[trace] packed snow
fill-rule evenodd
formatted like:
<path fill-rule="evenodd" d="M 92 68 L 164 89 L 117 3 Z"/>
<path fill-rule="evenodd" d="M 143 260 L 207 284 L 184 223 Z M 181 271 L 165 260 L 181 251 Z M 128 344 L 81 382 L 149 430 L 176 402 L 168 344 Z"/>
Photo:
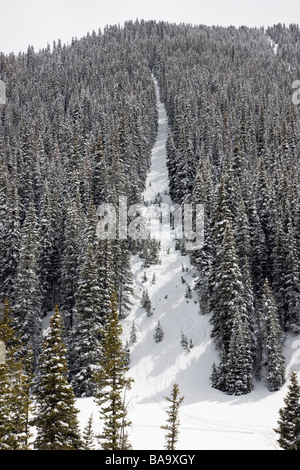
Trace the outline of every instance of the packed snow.
<path fill-rule="evenodd" d="M 218 361 L 218 355 L 210 335 L 209 315 L 201 315 L 196 293 L 193 289 L 195 281 L 195 273 L 188 256 L 182 256 L 176 248 L 172 235 L 161 240 L 161 263 L 144 269 L 142 260 L 137 256 L 132 256 L 132 270 L 134 277 L 134 293 L 132 310 L 129 316 L 122 321 L 124 342 L 129 340 L 133 320 L 137 328 L 137 343 L 129 343 L 130 351 L 130 367 L 129 376 L 134 378 L 134 385 L 126 393 L 128 416 L 132 423 L 128 431 L 133 450 L 157 450 L 164 449 L 165 440 L 164 435 L 165 431 L 159 427 L 165 423 L 168 404 L 164 397 L 170 395 L 173 384 L 177 383 L 184 400 L 180 408 L 180 430 L 177 450 L 272 450 L 279 449 L 277 442 L 278 435 L 272 429 L 277 426 L 278 411 L 284 404 L 283 400 L 287 392 L 287 382 L 279 392 L 269 392 L 264 381 L 256 383 L 252 393 L 241 396 L 230 396 L 212 388 L 209 380 L 213 363 Z M 168 194 L 168 178 L 165 147 L 168 129 L 166 111 L 159 99 L 159 93 L 157 88 L 159 126 L 156 144 L 153 149 L 151 170 L 148 175 L 144 199 L 148 203 L 153 202 L 158 193 L 162 196 L 162 203 L 171 204 Z M 82 430 L 87 424 L 89 417 L 93 414 L 93 427 L 96 434 L 101 431 L 101 422 L 99 418 L 99 409 L 92 398 L 78 398 L 77 403 Z M 300 373 L 300 336 L 287 336 L 285 346 L 287 379 L 292 369 Z M 154 315 L 148 317 L 144 308 L 140 305 L 144 288 L 148 290 Z M 159 320 L 164 333 L 163 341 L 156 343 L 152 335 Z M 182 332 L 193 345 L 189 352 L 184 350 L 180 342 Z M 184 297 L 188 286 L 192 289 L 192 299 Z M 156 283 L 152 282 L 154 272 Z M 143 279 L 146 271 L 147 282 Z"/>

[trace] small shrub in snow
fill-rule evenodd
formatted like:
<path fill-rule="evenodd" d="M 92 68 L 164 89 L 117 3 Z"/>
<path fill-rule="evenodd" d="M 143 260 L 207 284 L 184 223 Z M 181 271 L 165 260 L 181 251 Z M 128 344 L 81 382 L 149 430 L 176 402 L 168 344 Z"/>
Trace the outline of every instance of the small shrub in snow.
<path fill-rule="evenodd" d="M 158 322 L 156 328 L 155 327 L 154 338 L 155 342 L 161 342 L 163 340 L 164 334 L 163 330 L 159 321 Z"/>

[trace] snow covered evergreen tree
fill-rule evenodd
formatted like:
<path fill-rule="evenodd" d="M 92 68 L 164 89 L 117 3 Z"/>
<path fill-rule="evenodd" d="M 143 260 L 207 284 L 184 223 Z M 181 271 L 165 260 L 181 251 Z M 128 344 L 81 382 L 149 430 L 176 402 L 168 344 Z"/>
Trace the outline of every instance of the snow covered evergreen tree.
<path fill-rule="evenodd" d="M 40 350 L 42 329 L 41 318 L 41 290 L 39 274 L 39 265 L 40 249 L 38 223 L 33 203 L 30 203 L 22 229 L 21 238 L 20 255 L 15 280 L 13 297 L 14 325 L 21 339 L 25 354 L 31 347 L 36 361 Z"/>
<path fill-rule="evenodd" d="M 97 389 L 95 395 L 95 400 L 100 408 L 100 415 L 104 422 L 104 428 L 101 436 L 99 436 L 103 449 L 110 450 L 124 450 L 124 442 L 125 429 L 130 424 L 127 418 L 127 409 L 123 396 L 124 390 L 130 389 L 132 380 L 126 376 L 128 369 L 126 365 L 126 358 L 121 338 L 122 328 L 118 318 L 116 292 L 111 299 L 111 306 L 107 314 L 105 325 L 101 331 L 102 338 L 101 343 L 101 356 L 99 362 L 99 367 L 94 375 L 94 379 Z"/>
<path fill-rule="evenodd" d="M 124 319 L 129 313 L 132 305 L 133 283 L 133 278 L 131 270 L 130 259 L 130 253 L 128 247 L 128 240 L 115 240 L 113 243 L 113 252 L 114 256 L 113 263 L 114 276 L 115 288 L 117 295 L 117 299 L 119 315 L 120 319 Z"/>
<path fill-rule="evenodd" d="M 49 189 L 46 181 L 43 193 L 39 217 L 40 243 L 40 277 L 42 301 L 42 309 L 44 316 L 49 310 L 53 309 L 55 303 L 56 281 L 58 270 L 58 253 L 59 249 L 58 244 L 58 233 L 56 225 L 58 222 L 58 208 L 55 204 L 55 198 L 49 194 Z"/>
<path fill-rule="evenodd" d="M 270 391 L 274 391 L 279 390 L 285 381 L 285 359 L 283 353 L 283 336 L 279 321 L 275 300 L 268 282 L 267 280 L 264 286 L 261 304 L 261 310 L 260 315 L 264 350 L 265 348 L 266 360 L 267 375 L 266 379 L 268 383 L 268 387 Z"/>
<path fill-rule="evenodd" d="M 158 321 L 156 326 L 155 328 L 154 335 L 154 339 L 156 343 L 158 343 L 162 341 L 164 337 L 164 332 L 161 325 L 160 321 Z"/>
<path fill-rule="evenodd" d="M 99 361 L 100 353 L 100 342 L 101 338 L 100 331 L 103 325 L 103 321 L 101 308 L 102 296 L 101 289 L 98 283 L 98 278 L 99 274 L 96 262 L 97 259 L 96 254 L 97 246 L 90 244 L 87 249 L 87 253 L 78 277 L 78 287 L 75 294 L 74 323 L 70 334 L 69 349 L 69 364 L 71 384 L 76 395 L 79 396 L 92 396 L 95 390 L 95 385 L 93 379 L 93 375 Z"/>
<path fill-rule="evenodd" d="M 131 343 L 135 343 L 137 340 L 137 328 L 134 321 L 133 320 L 130 332 L 130 341 Z"/>
<path fill-rule="evenodd" d="M 226 365 L 225 391 L 230 394 L 239 395 L 250 393 L 253 388 L 253 354 L 248 326 L 246 322 L 242 320 L 240 311 L 236 310 L 233 323 L 233 330 L 231 336 Z"/>
<path fill-rule="evenodd" d="M 278 427 L 274 431 L 279 434 L 278 443 L 283 450 L 300 450 L 300 388 L 296 371 L 292 371 L 290 377 L 288 387 L 288 391 L 284 400 L 285 406 L 279 409 Z"/>
<path fill-rule="evenodd" d="M 105 318 L 110 310 L 111 306 L 111 299 L 114 294 L 115 290 L 115 275 L 113 261 L 112 245 L 112 241 L 108 239 L 103 240 L 99 240 L 98 248 L 97 249 L 95 262 L 98 267 L 98 285 L 100 288 L 101 292 L 100 315 L 104 322 L 106 321 Z"/>
<path fill-rule="evenodd" d="M 75 396 L 72 388 L 67 379 L 67 351 L 62 338 L 62 331 L 63 327 L 60 313 L 56 305 L 55 312 L 50 320 L 50 329 L 43 343 L 43 349 L 39 361 L 39 367 L 37 379 L 37 390 L 36 395 L 37 405 L 36 416 L 34 421 L 37 429 L 37 435 L 34 444 L 34 448 L 38 450 L 80 450 L 82 447 L 82 443 L 77 415 L 78 411 L 75 406 Z"/>
<path fill-rule="evenodd" d="M 221 345 L 228 352 L 230 342 L 232 327 L 236 309 L 241 309 L 243 302 L 243 292 L 242 275 L 239 266 L 239 261 L 236 253 L 235 242 L 231 223 L 228 223 L 225 229 L 224 236 L 220 250 L 216 258 L 214 270 L 214 285 L 212 295 L 210 302 L 210 306 L 213 313 L 211 321 L 213 326 L 212 335 L 215 340 L 217 345 Z"/>
<path fill-rule="evenodd" d="M 76 202 L 68 197 L 67 202 L 62 253 L 60 276 L 60 303 L 64 318 L 66 333 L 67 335 L 73 325 L 73 312 L 75 301 L 75 294 L 77 289 L 79 265 L 80 247 L 83 223 L 83 214 L 80 205 L 78 208 L 78 201 Z"/>
<path fill-rule="evenodd" d="M 0 291 L 2 301 L 6 297 L 12 300 L 13 291 L 19 257 L 21 234 L 20 201 L 18 194 L 18 190 L 15 181 L 12 181 L 10 186 L 7 190 L 7 194 L 5 194 L 5 206 L 0 209 L 3 210 L 1 226 L 0 261 L 2 267 Z M 2 192 L 4 189 L 2 186 Z"/>
<path fill-rule="evenodd" d="M 95 439 L 93 428 L 93 415 L 91 414 L 89 418 L 88 422 L 84 430 L 83 435 L 83 450 L 93 450 L 95 449 L 94 444 L 94 437 Z"/>
<path fill-rule="evenodd" d="M 141 305 L 144 309 L 145 308 L 147 316 L 151 316 L 153 314 L 152 309 L 151 302 L 148 291 L 147 289 L 144 289 L 142 298 Z"/>
<path fill-rule="evenodd" d="M 30 355 L 30 351 L 25 359 L 22 353 L 21 343 L 15 330 L 12 325 L 12 313 L 7 299 L 5 299 L 3 310 L 0 315 L 0 339 L 5 345 L 5 362 L 0 364 L 0 450 L 26 450 L 30 449 L 30 438 L 32 437 L 30 425 L 30 415 L 33 410 L 33 402 L 31 394 L 32 376 L 29 369 L 25 364 L 29 365 Z"/>
<path fill-rule="evenodd" d="M 179 416 L 179 408 L 184 399 L 184 397 L 180 395 L 179 387 L 178 384 L 174 384 L 172 390 L 171 395 L 165 398 L 170 404 L 170 408 L 166 411 L 167 415 L 167 424 L 160 427 L 168 432 L 165 437 L 166 440 L 165 447 L 168 450 L 175 450 L 178 441 L 179 435 L 179 429 L 180 423 Z"/>

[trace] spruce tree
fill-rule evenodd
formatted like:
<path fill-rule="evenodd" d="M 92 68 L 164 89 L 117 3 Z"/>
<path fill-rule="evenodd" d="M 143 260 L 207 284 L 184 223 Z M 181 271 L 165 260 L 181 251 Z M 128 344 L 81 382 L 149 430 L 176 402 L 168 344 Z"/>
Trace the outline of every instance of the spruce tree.
<path fill-rule="evenodd" d="M 96 208 L 102 203 L 108 202 L 109 190 L 109 183 L 108 172 L 105 155 L 103 144 L 103 140 L 101 136 L 99 136 L 96 141 L 95 146 L 93 162 L 92 179 L 92 192 L 94 201 Z"/>
<path fill-rule="evenodd" d="M 32 348 L 34 355 L 34 360 L 36 361 L 40 348 L 42 338 L 41 335 L 41 312 L 42 308 L 41 303 L 41 293 L 39 273 L 39 260 L 40 252 L 38 224 L 33 203 L 30 203 L 22 229 L 20 254 L 14 286 L 13 302 L 14 318 L 14 325 L 22 341 L 25 355 L 29 348 Z"/>
<path fill-rule="evenodd" d="M 122 331 L 122 327 L 119 321 L 117 307 L 116 292 L 111 299 L 111 304 L 110 309 L 107 313 L 105 325 L 101 332 L 101 357 L 99 363 L 99 369 L 95 372 L 94 378 L 97 388 L 95 396 L 95 401 L 100 407 L 100 415 L 103 420 L 104 425 L 102 433 L 99 437 L 105 450 L 124 450 L 124 442 L 125 430 L 130 424 L 126 417 L 127 413 L 126 405 L 124 402 L 123 393 L 131 387 L 132 379 L 127 377 L 128 368 L 126 364 L 126 357 L 121 338 Z"/>
<path fill-rule="evenodd" d="M 100 315 L 104 322 L 107 314 L 111 308 L 111 299 L 114 294 L 115 290 L 115 276 L 113 263 L 112 244 L 111 240 L 107 239 L 103 240 L 99 240 L 99 243 L 97 247 L 96 258 L 96 263 L 98 267 L 98 285 L 101 291 Z"/>
<path fill-rule="evenodd" d="M 133 320 L 132 325 L 130 332 L 130 342 L 132 343 L 136 343 L 137 339 L 137 328 L 134 321 Z"/>
<path fill-rule="evenodd" d="M 227 353 L 223 347 L 220 353 L 220 361 L 218 365 L 217 366 L 214 362 L 212 368 L 212 372 L 210 376 L 210 379 L 212 387 L 224 392 L 227 391 L 226 377 L 228 369 L 227 366 Z"/>
<path fill-rule="evenodd" d="M 3 310 L 0 314 L 0 339 L 5 345 L 5 361 L 0 364 L 0 450 L 28 450 L 30 446 L 31 429 L 29 423 L 29 417 L 33 407 L 31 396 L 32 375 L 26 365 L 26 360 L 29 365 L 30 355 L 29 351 L 27 359 L 23 357 L 20 339 L 12 325 L 12 318 L 11 311 L 8 300 L 5 298 Z"/>
<path fill-rule="evenodd" d="M 184 399 L 184 397 L 180 395 L 179 387 L 178 384 L 174 384 L 170 396 L 164 398 L 170 403 L 170 408 L 166 411 L 167 415 L 167 424 L 160 427 L 167 431 L 165 438 L 166 442 L 164 447 L 168 450 L 175 450 L 175 446 L 178 441 L 180 421 L 178 416 L 179 412 L 179 408 Z"/>
<path fill-rule="evenodd" d="M 128 240 L 116 240 L 112 242 L 113 256 L 114 279 L 115 283 L 115 288 L 117 295 L 117 300 L 119 315 L 120 319 L 124 319 L 129 313 L 132 305 L 132 298 L 133 290 L 132 286 L 133 282 L 131 269 L 130 262 L 130 255 L 128 247 Z"/>
<path fill-rule="evenodd" d="M 284 230 L 282 222 L 278 221 L 277 226 L 275 247 L 272 256 L 273 261 L 272 280 L 272 288 L 278 309 L 281 326 L 285 329 L 291 328 L 296 333 L 300 327 L 299 322 L 300 292 L 299 284 L 300 276 L 300 268 L 295 239 L 294 231 L 291 220 L 288 220 L 286 230 Z"/>
<path fill-rule="evenodd" d="M 80 247 L 83 222 L 83 215 L 80 204 L 78 207 L 78 204 L 68 196 L 64 226 L 64 239 L 62 245 L 60 276 L 60 302 L 64 316 L 64 321 L 67 335 L 73 325 L 73 312 L 75 301 L 75 293 L 77 289 L 79 266 Z"/>
<path fill-rule="evenodd" d="M 264 285 L 262 298 L 261 301 L 261 310 L 260 314 L 264 351 L 265 349 L 266 359 L 267 377 L 268 387 L 270 391 L 274 391 L 279 390 L 285 381 L 285 358 L 283 354 L 282 330 L 280 326 L 279 321 L 276 304 L 271 289 L 267 280 L 266 280 Z"/>
<path fill-rule="evenodd" d="M 77 416 L 78 412 L 75 406 L 75 396 L 72 388 L 68 382 L 67 377 L 67 351 L 62 339 L 62 326 L 61 315 L 56 305 L 55 312 L 50 320 L 50 329 L 43 343 L 43 349 L 39 359 L 39 368 L 37 378 L 37 390 L 36 394 L 37 406 L 36 416 L 34 421 L 37 431 L 37 435 L 34 444 L 35 449 L 40 450 L 81 450 L 82 444 Z"/>
<path fill-rule="evenodd" d="M 88 422 L 83 432 L 83 450 L 94 450 L 94 441 L 93 422 L 93 415 L 91 414 L 89 418 Z"/>
<path fill-rule="evenodd" d="M 42 311 L 45 314 L 52 309 L 55 303 L 55 288 L 58 263 L 58 232 L 57 225 L 59 224 L 58 217 L 58 208 L 55 199 L 49 190 L 48 185 L 46 181 L 44 188 L 41 204 L 39 218 L 40 242 L 40 259 L 39 270 L 42 298 Z"/>
<path fill-rule="evenodd" d="M 241 270 L 242 274 L 243 292 L 243 300 L 241 308 L 241 312 L 242 318 L 244 322 L 247 326 L 249 337 L 248 339 L 249 343 L 249 347 L 252 352 L 253 362 L 254 366 L 256 365 L 257 355 L 257 340 L 256 336 L 257 326 L 257 321 L 255 309 L 255 299 L 253 289 L 253 283 L 251 278 L 249 262 L 247 256 L 242 260 L 243 264 Z"/>
<path fill-rule="evenodd" d="M 251 233 L 251 273 L 253 281 L 253 287 L 255 295 L 258 296 L 263 288 L 264 282 L 267 276 L 268 268 L 268 249 L 266 237 L 264 232 L 258 215 L 255 208 L 252 216 L 253 217 Z"/>
<path fill-rule="evenodd" d="M 189 353 L 188 341 L 186 335 L 185 336 L 183 332 L 181 332 L 181 338 L 180 343 L 184 350 L 188 351 Z"/>
<path fill-rule="evenodd" d="M 90 244 L 87 249 L 86 255 L 78 277 L 78 287 L 75 294 L 74 321 L 69 340 L 69 367 L 71 384 L 76 396 L 91 396 L 95 390 L 95 385 L 92 378 L 95 369 L 99 361 L 100 341 L 100 329 L 102 325 L 101 306 L 102 297 L 101 293 L 101 289 L 98 283 L 98 267 L 96 264 L 96 254 L 97 246 Z"/>
<path fill-rule="evenodd" d="M 250 334 L 247 323 L 243 321 L 240 311 L 237 309 L 235 313 L 234 319 L 232 327 L 232 331 L 226 365 L 226 371 L 225 388 L 227 393 L 237 395 L 248 394 L 253 388 L 253 352 L 251 346 Z"/>
<path fill-rule="evenodd" d="M 278 427 L 274 431 L 279 434 L 278 443 L 283 450 L 300 450 L 300 388 L 297 375 L 295 371 L 291 372 L 287 395 L 284 399 L 285 406 L 279 410 L 279 414 Z"/>
<path fill-rule="evenodd" d="M 0 248 L 0 262 L 2 267 L 0 279 L 0 293 L 2 301 L 6 297 L 12 299 L 13 289 L 17 270 L 19 255 L 21 235 L 20 216 L 20 205 L 17 186 L 15 182 L 13 181 L 7 191 L 5 206 L 1 208 L 3 212 L 0 230 L 1 237 Z M 1 198 L 2 193 L 0 193 Z"/>
<path fill-rule="evenodd" d="M 156 327 L 155 326 L 154 339 L 156 343 L 157 341 L 157 343 L 162 341 L 164 336 L 164 332 L 161 325 L 160 321 L 158 321 Z"/>
<path fill-rule="evenodd" d="M 211 320 L 213 326 L 212 335 L 216 342 L 217 346 L 222 346 L 228 352 L 230 342 L 233 320 L 237 308 L 241 309 L 243 302 L 243 291 L 242 274 L 239 266 L 239 262 L 236 250 L 235 242 L 233 232 L 232 225 L 229 221 L 224 232 L 224 237 L 219 251 L 216 258 L 214 269 L 214 285 L 210 301 L 210 307 L 213 313 Z"/>
<path fill-rule="evenodd" d="M 147 316 L 151 316 L 153 312 L 152 311 L 151 301 L 149 296 L 148 291 L 146 288 L 143 292 L 143 294 L 141 304 L 142 307 L 145 308 L 147 315 Z"/>

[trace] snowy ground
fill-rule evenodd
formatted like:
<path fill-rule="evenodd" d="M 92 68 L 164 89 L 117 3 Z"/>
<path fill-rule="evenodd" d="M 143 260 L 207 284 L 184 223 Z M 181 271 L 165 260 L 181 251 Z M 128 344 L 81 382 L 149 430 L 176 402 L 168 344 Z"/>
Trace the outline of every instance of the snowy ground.
<path fill-rule="evenodd" d="M 142 261 L 137 257 L 132 257 L 132 269 L 134 276 L 134 304 L 130 315 L 123 322 L 124 340 L 128 340 L 133 319 L 137 328 L 137 342 L 130 345 L 131 361 L 129 374 L 135 381 L 131 390 L 127 392 L 128 416 L 132 423 L 129 433 L 129 438 L 134 450 L 157 450 L 164 449 L 164 431 L 159 428 L 165 423 L 167 403 L 163 396 L 169 395 L 174 383 L 178 384 L 181 393 L 185 398 L 180 408 L 180 432 L 177 450 L 278 450 L 277 435 L 272 429 L 277 425 L 278 413 L 287 391 L 287 384 L 278 392 L 270 393 L 264 383 L 256 383 L 253 393 L 239 397 L 229 396 L 210 387 L 209 379 L 213 362 L 218 362 L 218 357 L 210 336 L 209 316 L 201 315 L 195 291 L 190 300 L 185 298 L 187 284 L 193 287 L 194 280 L 193 271 L 187 256 L 182 256 L 175 249 L 173 238 L 162 239 L 161 254 L 161 263 L 146 269 L 142 266 Z M 159 119 L 159 127 L 156 145 L 153 150 L 152 164 L 147 181 L 147 187 L 144 195 L 145 201 L 151 202 L 159 192 L 163 197 L 163 202 L 169 204 L 165 146 L 167 135 L 167 121 L 164 106 L 158 101 Z M 94 420 L 94 429 L 96 433 L 100 431 L 99 411 L 92 398 L 82 398 L 77 400 L 82 428 L 85 426 L 92 412 Z M 300 372 L 300 337 L 287 337 L 285 350 L 287 361 L 287 374 L 293 369 Z M 151 299 L 153 315 L 148 318 L 140 303 L 144 287 L 147 288 Z M 159 319 L 165 335 L 162 342 L 156 343 L 153 338 L 154 329 Z M 182 347 L 180 341 L 182 331 L 194 346 L 188 354 Z M 147 282 L 142 282 L 143 275 L 146 270 Z M 153 272 L 156 276 L 156 283 L 152 284 Z M 186 282 L 182 284 L 182 276 Z"/>

